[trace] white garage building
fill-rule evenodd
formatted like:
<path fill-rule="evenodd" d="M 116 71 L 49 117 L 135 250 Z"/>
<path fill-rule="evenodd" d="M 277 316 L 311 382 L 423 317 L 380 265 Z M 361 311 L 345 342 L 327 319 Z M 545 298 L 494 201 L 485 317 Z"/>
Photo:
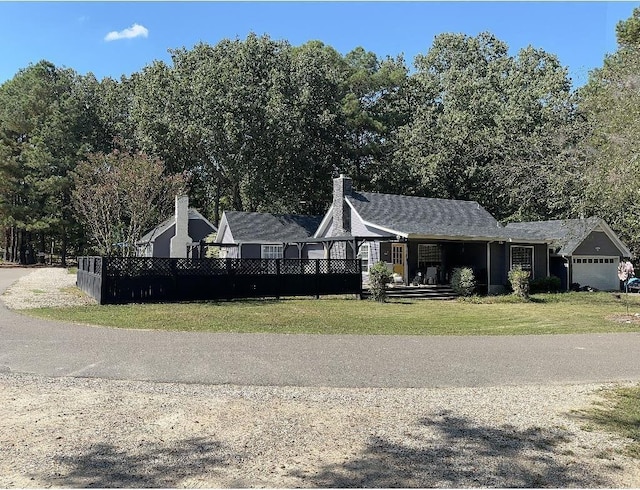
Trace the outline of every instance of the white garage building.
<path fill-rule="evenodd" d="M 589 286 L 600 290 L 620 290 L 620 283 L 617 272 L 621 258 L 630 258 L 631 253 L 625 245 L 602 219 L 595 217 L 582 219 L 557 220 L 534 222 L 511 223 L 506 227 L 521 230 L 526 230 L 543 239 L 553 240 L 549 250 L 549 274 L 560 277 L 563 289 L 569 289 L 572 284 L 577 284 L 581 287 Z"/>

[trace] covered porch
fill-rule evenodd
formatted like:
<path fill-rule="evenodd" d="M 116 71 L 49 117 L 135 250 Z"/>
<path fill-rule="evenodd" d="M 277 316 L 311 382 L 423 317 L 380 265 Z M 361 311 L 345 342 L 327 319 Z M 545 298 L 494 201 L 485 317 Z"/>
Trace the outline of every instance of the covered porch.
<path fill-rule="evenodd" d="M 485 240 L 468 240 L 417 238 L 410 237 L 388 242 L 367 242 L 362 247 L 369 246 L 368 256 L 370 265 L 380 260 L 386 263 L 396 278 L 405 285 L 445 285 L 450 284 L 453 269 L 461 267 L 468 267 L 472 269 L 476 279 L 477 291 L 482 294 L 503 292 L 507 284 L 507 274 L 510 269 L 517 266 L 530 271 L 532 278 L 549 276 L 549 263 L 546 243 L 521 243 L 509 241 Z"/>

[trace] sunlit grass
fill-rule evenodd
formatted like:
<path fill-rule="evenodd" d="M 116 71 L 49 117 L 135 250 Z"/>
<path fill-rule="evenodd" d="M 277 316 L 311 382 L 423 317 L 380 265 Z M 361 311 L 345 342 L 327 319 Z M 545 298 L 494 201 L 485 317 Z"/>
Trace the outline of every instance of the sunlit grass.
<path fill-rule="evenodd" d="M 615 322 L 606 318 L 612 315 L 626 313 L 625 295 L 613 295 L 609 293 L 536 294 L 529 303 L 518 302 L 509 296 L 482 298 L 462 301 L 397 301 L 384 304 L 353 299 L 319 299 L 244 300 L 232 301 L 161 304 L 140 304 L 33 309 L 26 312 L 39 317 L 87 324 L 126 328 L 220 332 L 263 332 L 286 333 L 341 334 L 474 335 L 511 335 L 640 331 L 640 327 L 634 322 Z M 640 295 L 628 295 L 629 312 L 640 311 Z"/>
<path fill-rule="evenodd" d="M 605 391 L 602 393 L 605 401 L 585 411 L 581 414 L 587 421 L 609 431 L 630 439 L 630 443 L 625 450 L 628 454 L 636 458 L 640 458 L 640 386 L 623 387 Z"/>

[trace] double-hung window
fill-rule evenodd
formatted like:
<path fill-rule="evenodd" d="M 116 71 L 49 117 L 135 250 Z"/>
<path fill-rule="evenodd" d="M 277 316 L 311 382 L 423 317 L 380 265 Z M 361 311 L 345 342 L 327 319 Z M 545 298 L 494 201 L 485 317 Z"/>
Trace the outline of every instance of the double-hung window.
<path fill-rule="evenodd" d="M 361 260 L 362 266 L 362 272 L 369 273 L 369 256 L 370 252 L 369 243 L 365 243 L 361 245 L 361 246 L 357 255 L 357 258 Z"/>
<path fill-rule="evenodd" d="M 261 259 L 283 259 L 283 245 L 261 245 Z"/>

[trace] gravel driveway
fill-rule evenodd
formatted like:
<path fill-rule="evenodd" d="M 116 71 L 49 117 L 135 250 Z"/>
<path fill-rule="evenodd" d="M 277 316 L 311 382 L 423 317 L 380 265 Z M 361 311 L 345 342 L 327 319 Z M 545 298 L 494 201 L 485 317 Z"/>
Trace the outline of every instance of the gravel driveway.
<path fill-rule="evenodd" d="M 52 378 L 8 372 L 0 374 L 0 487 L 455 487 L 640 487 L 639 462 L 621 454 L 625 440 L 594 430 L 579 412 L 599 400 L 599 391 L 614 384 L 539 385 L 428 389 L 220 386 L 74 378 Z"/>

